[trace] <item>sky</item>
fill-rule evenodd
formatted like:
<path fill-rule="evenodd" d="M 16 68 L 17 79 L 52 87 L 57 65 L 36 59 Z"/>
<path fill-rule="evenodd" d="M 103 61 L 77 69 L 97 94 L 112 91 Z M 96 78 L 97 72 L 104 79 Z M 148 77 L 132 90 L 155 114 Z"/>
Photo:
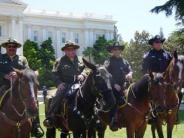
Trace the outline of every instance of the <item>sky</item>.
<path fill-rule="evenodd" d="M 155 35 L 159 33 L 160 32 L 160 28 L 163 28 L 163 31 L 166 38 L 175 30 L 177 29 L 176 23 L 177 23 L 174 18 L 174 16 L 168 17 L 166 17 L 164 13 L 156 14 L 150 12 L 151 9 L 155 6 L 160 5 L 166 2 L 168 0 L 21 0 L 26 3 L 27 3 L 30 8 L 41 10 L 68 12 L 79 13 L 86 13 L 86 12 L 98 14 L 103 15 L 112 15 L 114 20 L 118 21 L 117 22 L 118 31 L 121 35 L 124 41 L 128 41 L 134 37 L 135 30 L 136 31 L 141 31 L 145 30 L 151 34 L 151 35 Z"/>

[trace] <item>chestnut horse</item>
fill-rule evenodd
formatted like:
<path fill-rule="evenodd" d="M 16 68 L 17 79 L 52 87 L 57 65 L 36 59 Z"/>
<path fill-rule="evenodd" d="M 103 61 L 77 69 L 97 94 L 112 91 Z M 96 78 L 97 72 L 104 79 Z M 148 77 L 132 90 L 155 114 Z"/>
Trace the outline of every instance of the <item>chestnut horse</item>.
<path fill-rule="evenodd" d="M 165 100 L 165 104 L 164 108 L 159 108 L 159 105 L 155 107 L 156 117 L 152 123 L 151 122 L 151 127 L 153 138 L 156 138 L 155 132 L 155 128 L 157 130 L 159 138 L 164 138 L 162 127 L 163 122 L 165 122 L 167 125 L 167 138 L 172 138 L 172 131 L 177 118 L 177 113 L 179 108 L 180 102 L 178 97 L 178 93 L 182 86 L 184 81 L 184 56 L 178 56 L 176 51 L 174 54 L 173 58 L 170 63 L 166 71 L 163 75 L 163 83 L 165 83 L 166 87 L 165 86 L 166 95 Z"/>
<path fill-rule="evenodd" d="M 127 91 L 126 101 L 126 105 L 118 110 L 118 116 L 119 128 L 126 127 L 127 134 L 127 138 L 143 138 L 146 128 L 148 119 L 150 114 L 151 106 L 150 102 L 153 100 L 155 102 L 161 105 L 164 105 L 163 101 L 164 95 L 162 91 L 160 91 L 164 86 L 158 81 L 157 80 L 158 78 L 152 75 L 154 74 L 150 73 L 143 76 L 138 82 L 131 84 Z M 99 138 L 104 138 L 104 137 L 106 126 L 110 124 L 109 114 L 107 113 L 99 112 L 99 118 L 102 124 L 102 126 L 97 129 L 98 135 Z"/>
<path fill-rule="evenodd" d="M 28 69 L 24 69 L 26 70 L 18 71 L 20 70 L 14 70 L 17 72 L 18 76 L 15 81 L 11 81 L 11 88 L 6 92 L 8 92 L 4 99 L 0 109 L 0 138 L 28 138 L 30 137 L 31 127 L 31 121 L 30 119 L 36 115 L 38 110 L 37 109 L 36 99 L 37 89 L 38 83 L 36 74 L 32 70 Z"/>

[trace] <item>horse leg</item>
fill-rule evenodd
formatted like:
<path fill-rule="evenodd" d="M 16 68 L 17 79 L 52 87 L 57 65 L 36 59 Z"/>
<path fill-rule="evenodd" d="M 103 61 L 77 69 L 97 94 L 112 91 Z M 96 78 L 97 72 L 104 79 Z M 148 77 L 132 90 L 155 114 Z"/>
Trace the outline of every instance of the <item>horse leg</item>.
<path fill-rule="evenodd" d="M 131 125 L 127 125 L 126 132 L 127 130 L 127 138 L 134 138 L 135 136 L 135 130 L 133 126 Z"/>
<path fill-rule="evenodd" d="M 151 123 L 151 127 L 152 137 L 155 138 L 156 138 L 156 133 L 155 135 L 156 128 L 155 123 Z"/>
<path fill-rule="evenodd" d="M 174 113 L 168 116 L 167 125 L 167 138 L 172 138 L 172 133 L 175 121 L 176 121 L 176 114 L 178 114 L 174 112 Z"/>
<path fill-rule="evenodd" d="M 67 138 L 67 137 L 69 133 L 67 130 L 62 130 L 60 136 L 60 138 Z"/>
<path fill-rule="evenodd" d="M 156 121 L 156 128 L 158 135 L 159 138 L 164 138 L 163 132 L 162 125 L 160 121 Z"/>
<path fill-rule="evenodd" d="M 56 136 L 56 129 L 54 128 L 48 128 L 46 131 L 46 138 L 55 138 Z"/>
<path fill-rule="evenodd" d="M 96 130 L 94 128 L 90 128 L 88 132 L 88 137 L 86 138 L 96 138 Z"/>
<path fill-rule="evenodd" d="M 143 138 L 145 133 L 146 127 L 147 124 L 145 122 L 137 131 L 136 129 L 135 138 Z"/>
<path fill-rule="evenodd" d="M 77 132 L 73 132 L 73 138 L 81 138 L 81 133 Z"/>

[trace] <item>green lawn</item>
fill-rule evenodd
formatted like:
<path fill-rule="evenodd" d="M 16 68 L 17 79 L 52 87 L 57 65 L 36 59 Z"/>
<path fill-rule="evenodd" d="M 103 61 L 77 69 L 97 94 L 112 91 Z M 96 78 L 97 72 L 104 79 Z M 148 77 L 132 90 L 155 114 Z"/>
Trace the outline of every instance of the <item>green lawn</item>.
<path fill-rule="evenodd" d="M 184 111 L 180 111 L 180 118 L 182 121 L 182 123 L 176 126 L 175 127 L 173 133 L 173 138 L 184 138 Z M 122 129 L 117 132 L 113 132 L 108 129 L 106 132 L 105 137 L 106 138 L 126 138 L 126 133 L 125 129 Z M 40 107 L 40 113 L 41 125 L 44 124 L 42 123 L 45 117 L 44 114 L 44 104 L 41 104 Z M 150 128 L 150 126 L 148 125 L 145 136 L 143 137 L 148 138 L 152 138 Z M 164 127 L 164 134 L 166 134 L 166 127 Z M 59 138 L 59 134 L 57 132 L 57 138 Z M 45 129 L 44 126 L 43 128 Z"/>

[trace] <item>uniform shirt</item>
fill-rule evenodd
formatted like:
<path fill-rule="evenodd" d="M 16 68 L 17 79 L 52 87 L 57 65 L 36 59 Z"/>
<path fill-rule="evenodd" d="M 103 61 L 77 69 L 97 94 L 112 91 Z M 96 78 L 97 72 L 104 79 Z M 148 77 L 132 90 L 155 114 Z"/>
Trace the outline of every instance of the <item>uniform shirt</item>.
<path fill-rule="evenodd" d="M 105 61 L 105 63 L 104 63 L 107 69 L 112 75 L 112 85 L 117 84 L 119 84 L 121 87 L 125 81 L 125 77 L 128 73 L 132 72 L 131 66 L 129 65 L 128 61 L 127 61 L 124 59 L 120 57 L 121 58 L 117 58 L 112 56 L 109 60 Z"/>
<path fill-rule="evenodd" d="M 159 51 L 158 51 L 154 49 L 151 50 L 145 54 L 144 54 L 142 67 L 144 75 L 146 73 L 152 72 L 161 73 L 165 72 L 165 71 L 169 64 L 172 58 L 169 52 L 166 51 L 162 49 Z"/>
<path fill-rule="evenodd" d="M 29 68 L 29 66 L 27 60 L 24 56 L 15 55 L 12 60 L 7 54 L 3 54 L 1 55 L 0 56 L 0 84 L 4 82 L 6 82 L 8 81 L 4 79 L 4 77 L 5 75 L 11 73 L 9 72 L 13 71 L 13 68 L 20 70 L 27 68 Z"/>
<path fill-rule="evenodd" d="M 56 62 L 53 68 L 53 72 L 52 70 L 54 76 L 54 80 L 57 86 L 61 83 L 63 82 L 66 83 L 70 84 L 74 82 L 77 76 L 77 75 L 81 74 L 82 70 L 83 70 L 84 66 L 81 65 L 77 57 L 75 57 L 74 61 L 71 61 L 66 55 L 62 57 L 58 60 Z"/>

